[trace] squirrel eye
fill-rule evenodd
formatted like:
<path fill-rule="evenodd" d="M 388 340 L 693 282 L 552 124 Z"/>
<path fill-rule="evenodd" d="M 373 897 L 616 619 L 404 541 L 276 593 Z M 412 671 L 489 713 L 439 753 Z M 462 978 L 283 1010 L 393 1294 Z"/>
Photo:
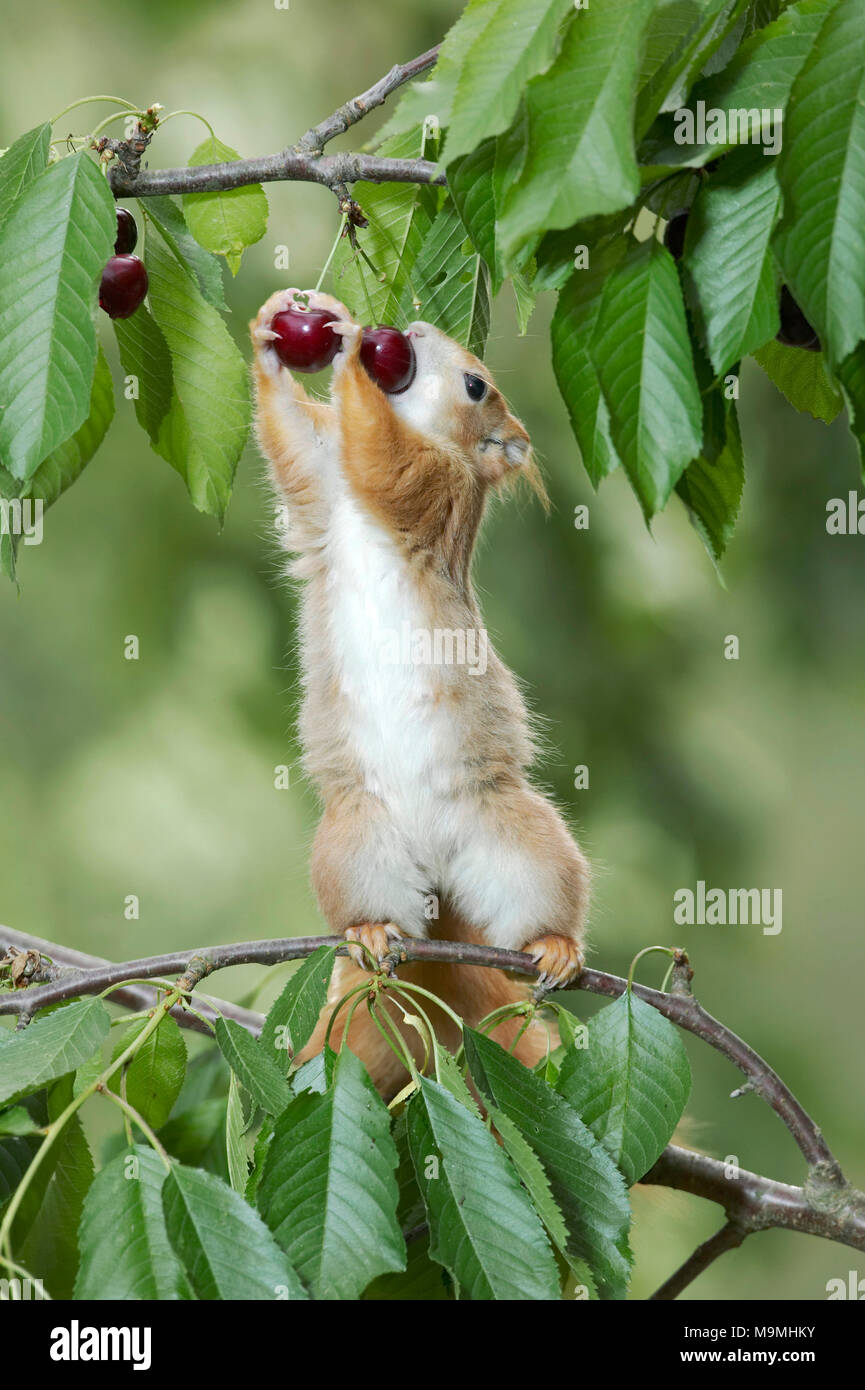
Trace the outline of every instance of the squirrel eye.
<path fill-rule="evenodd" d="M 487 393 L 487 382 L 482 378 L 476 375 L 468 373 L 464 373 L 464 380 L 467 393 L 470 399 L 475 402 L 481 401 Z"/>

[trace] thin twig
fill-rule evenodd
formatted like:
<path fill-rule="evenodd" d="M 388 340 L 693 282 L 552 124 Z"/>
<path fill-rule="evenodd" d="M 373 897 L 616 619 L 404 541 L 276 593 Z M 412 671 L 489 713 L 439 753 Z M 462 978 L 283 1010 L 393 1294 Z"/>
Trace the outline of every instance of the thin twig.
<path fill-rule="evenodd" d="M 726 1056 L 749 1079 L 755 1092 L 768 1102 L 787 1126 L 818 1181 L 830 1187 L 843 1187 L 844 1177 L 819 1128 L 773 1069 L 737 1035 L 707 1012 L 692 994 L 673 993 L 665 994 L 635 983 L 634 993 L 676 1024 L 699 1037 Z M 82 978 L 62 979 L 0 997 L 0 1014 L 33 1013 L 39 1008 L 84 994 L 97 993 L 126 980 L 168 976 L 185 971 L 194 957 L 206 963 L 210 971 L 251 963 L 271 965 L 307 956 L 324 943 L 333 945 L 346 952 L 342 938 L 310 937 L 258 941 L 216 946 L 107 965 Z M 507 970 L 528 976 L 537 975 L 537 968 L 523 953 L 469 943 L 403 938 L 398 947 L 404 961 L 458 962 Z M 625 992 L 627 981 L 609 973 L 585 969 L 574 988 L 615 998 Z M 0 949 L 15 938 L 0 936 Z M 44 943 L 45 953 L 52 954 L 50 943 Z"/>
<path fill-rule="evenodd" d="M 725 1252 L 741 1245 L 748 1232 L 732 1222 L 727 1221 L 716 1234 L 700 1245 L 683 1265 L 650 1296 L 650 1301 L 666 1301 L 673 1300 L 716 1259 Z"/>
<path fill-rule="evenodd" d="M 381 105 L 394 90 L 434 65 L 439 52 L 437 46 L 409 62 L 395 67 L 365 92 L 345 103 L 321 123 L 307 131 L 296 144 L 273 155 L 194 167 L 132 173 L 121 161 L 108 171 L 113 194 L 140 197 L 169 194 L 222 191 L 254 183 L 281 181 L 301 181 L 317 183 L 332 189 L 361 180 L 372 182 L 446 183 L 445 176 L 434 162 L 422 159 L 396 159 L 357 153 L 321 154 L 326 144 L 362 119 L 370 111 Z"/>

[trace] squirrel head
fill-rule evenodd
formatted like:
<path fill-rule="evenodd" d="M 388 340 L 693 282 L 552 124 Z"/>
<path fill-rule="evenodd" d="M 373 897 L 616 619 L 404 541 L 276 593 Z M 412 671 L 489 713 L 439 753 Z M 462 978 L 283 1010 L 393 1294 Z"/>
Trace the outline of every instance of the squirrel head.
<path fill-rule="evenodd" d="M 416 373 L 408 389 L 389 398 L 394 411 L 418 433 L 460 454 L 481 482 L 496 485 L 511 477 L 524 474 L 535 488 L 543 492 L 533 460 L 529 435 L 520 421 L 510 412 L 489 371 L 479 359 L 433 325 L 418 320 L 405 329 L 416 355 Z"/>

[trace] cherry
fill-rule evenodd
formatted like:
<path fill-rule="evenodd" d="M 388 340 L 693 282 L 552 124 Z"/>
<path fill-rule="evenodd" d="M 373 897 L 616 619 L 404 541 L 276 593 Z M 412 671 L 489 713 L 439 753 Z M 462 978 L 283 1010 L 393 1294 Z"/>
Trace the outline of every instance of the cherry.
<path fill-rule="evenodd" d="M 138 309 L 145 297 L 148 287 L 148 275 L 143 263 L 137 256 L 124 254 L 111 257 L 105 267 L 100 285 L 99 298 L 100 307 L 113 319 L 124 319 L 129 317 Z"/>
<path fill-rule="evenodd" d="M 689 216 L 689 210 L 681 210 L 673 214 L 668 222 L 664 234 L 664 244 L 677 262 L 681 259 L 684 248 L 686 230 Z"/>
<path fill-rule="evenodd" d="M 406 390 L 414 379 L 416 364 L 415 352 L 409 339 L 396 328 L 384 326 L 374 327 L 366 326 L 363 331 L 360 353 L 361 362 L 370 376 L 383 391 L 389 394 L 397 394 Z"/>
<path fill-rule="evenodd" d="M 117 236 L 114 249 L 116 254 L 123 255 L 132 253 L 137 243 L 138 235 L 136 222 L 131 212 L 125 208 L 120 207 L 116 209 L 117 223 Z"/>
<path fill-rule="evenodd" d="M 282 363 L 293 370 L 305 373 L 318 372 L 331 364 L 341 344 L 340 337 L 327 326 L 336 317 L 331 310 L 311 309 L 298 304 L 275 315 L 270 326 L 277 336 L 272 345 Z"/>
<path fill-rule="evenodd" d="M 816 331 L 810 323 L 785 284 L 781 290 L 779 308 L 781 324 L 776 340 L 785 345 L 802 348 L 812 351 L 821 351 L 821 344 Z"/>

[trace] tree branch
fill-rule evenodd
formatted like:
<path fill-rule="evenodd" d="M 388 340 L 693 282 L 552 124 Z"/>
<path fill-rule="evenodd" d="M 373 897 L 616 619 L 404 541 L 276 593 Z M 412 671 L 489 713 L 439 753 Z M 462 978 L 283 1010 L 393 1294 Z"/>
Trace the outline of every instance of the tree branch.
<path fill-rule="evenodd" d="M 296 144 L 273 155 L 197 167 L 137 172 L 137 163 L 126 164 L 119 158 L 108 174 L 114 195 L 144 197 L 165 194 L 222 191 L 254 183 L 281 181 L 307 181 L 333 188 L 360 180 L 375 182 L 446 183 L 445 176 L 434 162 L 421 159 L 394 159 L 357 153 L 321 154 L 326 144 L 362 119 L 370 111 L 381 105 L 394 90 L 433 66 L 440 51 L 437 46 L 407 63 L 396 66 L 365 92 L 345 103 L 333 114 L 306 132 Z"/>

